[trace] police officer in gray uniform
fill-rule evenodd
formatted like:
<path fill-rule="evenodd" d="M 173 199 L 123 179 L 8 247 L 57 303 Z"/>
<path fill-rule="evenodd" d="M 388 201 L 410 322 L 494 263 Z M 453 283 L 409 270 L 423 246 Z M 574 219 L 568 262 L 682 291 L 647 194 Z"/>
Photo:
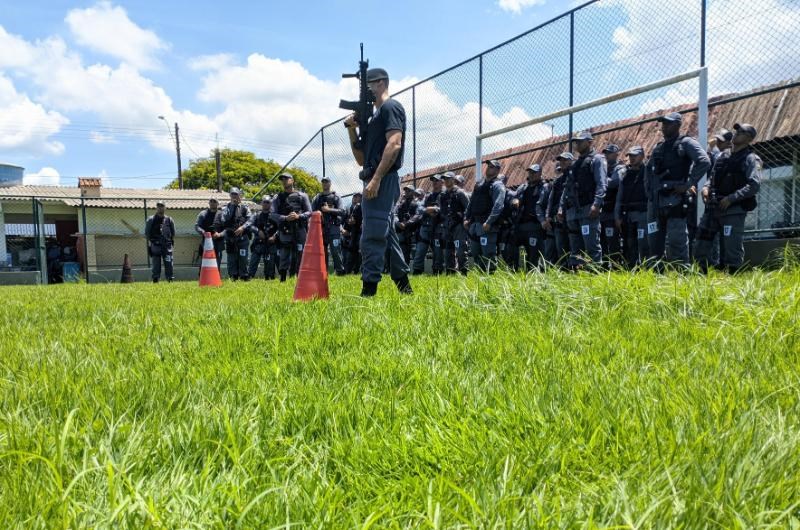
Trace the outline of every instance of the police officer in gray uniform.
<path fill-rule="evenodd" d="M 288 173 L 283 173 L 279 177 L 283 185 L 283 190 L 274 197 L 271 209 L 271 219 L 278 224 L 279 244 L 279 257 L 278 270 L 281 282 L 285 282 L 287 277 L 296 275 L 299 269 L 307 235 L 307 224 L 311 214 L 311 206 L 310 201 L 306 193 L 294 189 L 294 177 Z"/>
<path fill-rule="evenodd" d="M 402 167 L 406 125 L 405 110 L 401 104 L 388 96 L 389 76 L 383 68 L 372 68 L 367 71 L 368 88 L 375 96 L 375 112 L 366 131 L 366 145 L 359 145 L 355 128 L 359 125 L 353 115 L 345 121 L 350 137 L 352 151 L 357 163 L 363 167 L 360 176 L 364 184 L 362 210 L 364 219 L 361 245 L 362 253 L 362 289 L 361 296 L 370 297 L 376 294 L 388 248 L 389 272 L 399 291 L 406 294 L 413 293 L 408 277 L 409 268 L 401 250 L 394 224 L 394 209 L 399 197 L 399 179 L 398 170 Z"/>
<path fill-rule="evenodd" d="M 263 260 L 265 280 L 275 280 L 275 273 L 277 253 L 277 225 L 271 218 L 271 198 L 265 195 L 261 201 L 261 211 L 252 214 L 246 225 L 246 229 L 253 235 L 253 241 L 250 247 L 251 252 L 248 270 L 248 278 L 255 278 L 259 265 Z"/>
<path fill-rule="evenodd" d="M 707 152 L 710 162 L 710 166 L 707 176 L 710 180 L 712 169 L 716 161 L 722 153 L 730 149 L 733 136 L 734 133 L 724 128 L 718 131 L 711 142 Z M 697 230 L 699 221 L 697 217 L 697 201 L 692 201 L 687 219 L 687 223 L 689 238 L 689 248 L 691 260 L 695 258 L 693 253 L 695 246 Z M 710 260 L 715 266 L 719 264 L 720 256 L 720 236 L 718 233 L 712 242 Z"/>
<path fill-rule="evenodd" d="M 312 210 L 322 212 L 323 245 L 325 250 L 325 260 L 327 266 L 329 255 L 332 259 L 335 273 L 340 276 L 345 274 L 344 262 L 342 254 L 341 235 L 341 228 L 343 219 L 347 212 L 342 205 L 342 201 L 336 192 L 331 190 L 331 179 L 324 176 L 321 181 L 324 190 L 315 197 L 312 202 Z"/>
<path fill-rule="evenodd" d="M 562 213 L 566 218 L 570 242 L 571 265 L 576 268 L 583 264 L 582 251 L 586 254 L 595 265 L 602 265 L 602 248 L 600 242 L 600 223 L 599 219 L 605 195 L 607 177 L 606 160 L 604 156 L 595 152 L 592 146 L 593 137 L 587 130 L 575 136 L 576 146 L 579 156 L 568 171 L 561 200 Z"/>
<path fill-rule="evenodd" d="M 553 246 L 554 244 L 552 263 L 556 264 L 567 265 L 569 249 L 569 237 L 568 230 L 564 221 L 558 219 L 558 214 L 560 202 L 563 192 L 567 173 L 571 165 L 574 161 L 574 156 L 569 152 L 562 152 L 556 159 L 557 162 L 555 166 L 556 176 L 552 183 L 548 198 L 547 206 L 545 214 L 545 223 L 542 227 L 546 230 L 551 230 L 553 234 Z"/>
<path fill-rule="evenodd" d="M 400 246 L 406 263 L 411 263 L 413 256 L 412 252 L 414 247 L 416 227 L 411 221 L 415 215 L 418 207 L 418 203 L 414 187 L 406 184 L 403 188 L 403 196 L 396 207 L 394 223 Z M 388 259 L 386 264 L 388 267 Z"/>
<path fill-rule="evenodd" d="M 432 274 L 441 274 L 444 270 L 443 248 L 438 233 L 440 221 L 438 204 L 442 189 L 442 175 L 435 174 L 430 177 L 432 184 L 432 191 L 426 195 L 418 204 L 417 211 L 411 222 L 419 226 L 418 235 L 412 271 L 414 275 L 423 274 L 425 267 L 425 260 L 428 250 L 431 249 L 433 258 L 432 265 Z"/>
<path fill-rule="evenodd" d="M 234 281 L 241 280 L 248 281 L 248 251 L 250 235 L 245 226 L 250 217 L 250 212 L 246 205 L 241 204 L 241 192 L 239 188 L 234 187 L 229 190 L 230 201 L 222 211 L 218 219 L 217 232 L 223 233 L 227 258 L 228 277 Z"/>
<path fill-rule="evenodd" d="M 698 181 L 708 172 L 710 161 L 705 151 L 695 139 L 680 134 L 682 119 L 681 113 L 673 112 L 659 118 L 664 140 L 656 145 L 647 166 L 647 181 L 650 193 L 649 217 L 647 229 L 651 256 L 657 260 L 664 259 L 666 249 L 666 259 L 671 262 L 676 262 L 688 266 L 689 258 L 687 219 L 690 203 L 695 198 Z"/>
<path fill-rule="evenodd" d="M 542 257 L 548 264 L 553 264 L 557 261 L 555 246 L 555 237 L 550 222 L 548 224 L 547 213 L 554 177 L 544 179 L 541 193 L 536 208 L 537 214 L 544 238 L 542 246 Z"/>
<path fill-rule="evenodd" d="M 622 235 L 623 241 L 623 251 L 626 263 L 630 268 L 644 263 L 649 255 L 649 249 L 647 235 L 647 217 L 648 197 L 645 184 L 644 149 L 640 146 L 633 146 L 627 151 L 628 163 L 619 173 L 620 177 L 619 186 L 614 209 L 614 215 L 617 228 Z"/>
<path fill-rule="evenodd" d="M 608 264 L 620 264 L 623 260 L 621 249 L 621 236 L 615 221 L 615 208 L 621 176 L 625 169 L 625 165 L 618 159 L 621 148 L 615 144 L 608 144 L 603 150 L 607 165 L 607 186 L 600 218 L 601 226 L 601 243 L 603 254 Z"/>
<path fill-rule="evenodd" d="M 163 259 L 166 280 L 170 282 L 174 280 L 173 257 L 175 227 L 173 219 L 165 214 L 166 207 L 164 202 L 158 201 L 156 205 L 156 213 L 146 220 L 145 230 L 148 246 L 148 252 L 152 259 L 152 282 L 157 284 L 161 275 L 161 263 Z"/>
<path fill-rule="evenodd" d="M 445 189 L 439 196 L 438 208 L 441 220 L 440 227 L 440 239 L 444 241 L 444 260 L 447 274 L 453 274 L 457 271 L 463 275 L 467 275 L 467 232 L 463 224 L 466 211 L 469 204 L 469 198 L 464 190 L 456 185 L 456 175 L 452 172 L 447 172 L 442 175 Z"/>
<path fill-rule="evenodd" d="M 498 230 L 496 224 L 504 208 L 506 191 L 505 186 L 497 178 L 500 172 L 501 164 L 496 160 L 489 160 L 486 164 L 485 175 L 483 181 L 475 187 L 466 212 L 464 224 L 471 241 L 471 254 L 474 264 L 481 269 L 490 273 L 496 270 Z"/>
<path fill-rule="evenodd" d="M 514 197 L 511 202 L 514 219 L 514 232 L 510 243 L 511 247 L 509 256 L 512 266 L 517 264 L 519 257 L 519 250 L 520 246 L 524 247 L 526 267 L 528 271 L 538 267 L 540 258 L 544 251 L 545 233 L 541 224 L 545 218 L 541 203 L 541 198 L 547 187 L 542 179 L 542 170 L 540 164 L 533 164 L 526 171 L 526 182 L 517 189 Z"/>
<path fill-rule="evenodd" d="M 703 189 L 702 196 L 707 205 L 698 230 L 698 235 L 695 256 L 703 270 L 708 270 L 711 246 L 715 235 L 721 233 L 721 251 L 719 267 L 730 272 L 735 272 L 741 268 L 744 260 L 743 236 L 746 214 L 757 206 L 756 195 L 760 188 L 762 161 L 754 152 L 750 146 L 756 135 L 756 130 L 751 124 L 734 124 L 735 133 L 732 140 L 732 150 L 721 153 L 715 163 L 710 180 Z"/>
<path fill-rule="evenodd" d="M 222 252 L 224 247 L 223 234 L 216 232 L 215 227 L 217 222 L 217 218 L 220 213 L 217 199 L 213 197 L 209 199 L 209 207 L 203 210 L 198 214 L 195 225 L 195 230 L 201 237 L 198 256 L 202 257 L 204 245 L 204 233 L 211 233 L 218 269 L 221 267 Z"/>

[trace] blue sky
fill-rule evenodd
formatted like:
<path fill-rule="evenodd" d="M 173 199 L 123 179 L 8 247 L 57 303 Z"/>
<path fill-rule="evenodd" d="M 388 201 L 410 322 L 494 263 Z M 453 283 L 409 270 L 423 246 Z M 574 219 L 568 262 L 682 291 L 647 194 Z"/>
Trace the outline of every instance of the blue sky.
<path fill-rule="evenodd" d="M 355 67 L 359 42 L 364 40 L 371 63 L 386 65 L 394 78 L 423 78 L 563 12 L 570 7 L 567 1 L 550 0 L 540 5 L 501 8 L 496 0 L 422 2 L 408 1 L 384 11 L 374 2 L 337 1 L 327 2 L 165 2 L 141 1 L 87 3 L 52 0 L 5 3 L 0 13 L 0 26 L 8 38 L 34 49 L 49 39 L 59 39 L 67 55 L 76 55 L 82 68 L 120 69 L 124 63 L 136 69 L 128 73 L 139 83 L 146 79 L 145 92 L 161 90 L 171 103 L 158 111 L 157 101 L 127 113 L 101 98 L 114 99 L 114 89 L 98 91 L 97 101 L 79 101 L 71 91 L 48 88 L 47 72 L 37 73 L 15 62 L 13 47 L 0 46 L 0 75 L 12 84 L 13 96 L 6 96 L 6 106 L 24 98 L 40 112 L 17 110 L 14 120 L 1 125 L 0 136 L 19 135 L 19 129 L 34 127 L 28 141 L 0 141 L 0 161 L 24 166 L 29 174 L 38 174 L 43 167 L 55 168 L 63 185 L 75 185 L 77 176 L 107 175 L 112 186 L 155 187 L 168 183 L 176 167 L 165 124 L 157 120 L 159 113 L 182 123 L 184 164 L 213 145 L 212 128 L 198 119 L 182 119 L 181 111 L 209 117 L 224 112 L 229 103 L 220 93 L 208 98 L 197 97 L 209 72 L 192 66 L 198 57 L 226 54 L 229 64 L 243 65 L 252 54 L 302 65 L 313 78 L 338 85 L 341 72 Z M 307 118 L 297 132 L 287 135 L 251 127 L 220 131 L 225 145 L 252 149 L 261 156 L 284 160 L 330 115 Z M 118 92 L 118 98 L 146 99 L 153 96 L 139 93 L 132 87 Z M 116 37 L 142 43 L 139 52 L 119 48 Z M 278 79 L 264 79 L 264 83 L 278 83 Z"/>
<path fill-rule="evenodd" d="M 184 168 L 191 159 L 209 155 L 218 134 L 221 146 L 252 150 L 259 156 L 285 162 L 320 126 L 342 116 L 337 99 L 355 96 L 353 81 L 341 81 L 340 73 L 355 70 L 361 40 L 373 65 L 385 66 L 392 76 L 393 90 L 407 86 L 557 16 L 580 2 L 564 0 L 405 1 L 391 5 L 347 0 L 324 2 L 169 2 L 100 0 L 81 3 L 59 1 L 0 2 L 0 161 L 25 166 L 29 183 L 76 185 L 78 176 L 99 176 L 116 187 L 162 187 L 175 177 L 174 146 L 160 115 L 180 124 Z M 604 0 L 576 15 L 576 104 L 699 66 L 699 0 Z M 777 53 L 782 49 L 795 49 L 800 41 L 800 0 L 708 0 L 708 58 L 712 95 L 739 91 L 799 76 L 796 54 Z M 484 131 L 519 122 L 567 106 L 568 66 L 568 25 L 564 20 L 484 58 Z M 476 62 L 417 88 L 418 168 L 466 159 L 473 150 L 478 115 Z M 689 82 L 577 115 L 576 128 L 590 127 L 697 99 L 696 83 Z M 326 152 L 340 151 L 341 165 L 334 159 L 328 170 L 348 178 L 355 175 L 342 129 L 338 140 L 326 136 Z M 510 148 L 551 134 L 545 125 L 491 140 L 486 150 Z M 319 148 L 315 144 L 304 153 L 302 162 L 318 173 Z M 564 133 L 565 119 L 555 122 L 555 134 Z M 753 36 L 743 47 L 742 34 Z"/>

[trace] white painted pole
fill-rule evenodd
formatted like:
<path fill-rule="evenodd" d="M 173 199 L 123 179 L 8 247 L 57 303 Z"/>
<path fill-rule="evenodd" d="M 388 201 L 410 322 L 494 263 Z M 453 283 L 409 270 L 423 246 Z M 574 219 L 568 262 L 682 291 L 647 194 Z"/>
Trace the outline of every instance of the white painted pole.
<path fill-rule="evenodd" d="M 475 168 L 475 187 L 482 179 L 482 139 L 480 135 L 476 137 L 476 145 Z"/>
<path fill-rule="evenodd" d="M 703 149 L 707 149 L 708 143 L 708 67 L 701 67 L 698 79 L 698 89 L 699 94 L 698 101 L 698 118 L 697 122 L 698 132 L 698 142 Z M 698 192 L 695 198 L 697 206 L 697 222 L 698 226 L 705 210 L 705 206 L 701 198 L 701 191 L 707 179 L 703 175 L 698 184 Z"/>

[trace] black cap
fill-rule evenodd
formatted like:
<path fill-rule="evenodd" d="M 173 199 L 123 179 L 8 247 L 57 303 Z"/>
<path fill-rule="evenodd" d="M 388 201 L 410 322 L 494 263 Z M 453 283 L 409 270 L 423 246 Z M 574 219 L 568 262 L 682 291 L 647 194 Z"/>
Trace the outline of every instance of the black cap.
<path fill-rule="evenodd" d="M 429 177 L 431 181 L 437 182 L 442 180 L 442 175 L 440 174 L 434 174 Z"/>
<path fill-rule="evenodd" d="M 292 175 L 289 173 L 284 172 L 279 175 L 279 180 L 294 179 L 293 175 Z"/>
<path fill-rule="evenodd" d="M 722 141 L 727 142 L 731 141 L 733 137 L 733 133 L 732 132 L 728 130 L 723 128 L 718 131 L 715 135 L 715 137 L 718 141 Z"/>
<path fill-rule="evenodd" d="M 642 146 L 636 145 L 631 147 L 627 150 L 627 155 L 639 156 L 644 155 L 644 150 Z"/>
<path fill-rule="evenodd" d="M 593 140 L 593 138 L 592 134 L 588 131 L 584 131 L 577 133 L 574 138 L 576 140 L 580 141 L 589 140 Z"/>
<path fill-rule="evenodd" d="M 677 112 L 672 112 L 658 118 L 657 122 L 664 123 L 662 122 L 681 123 L 682 121 L 682 115 Z"/>
<path fill-rule="evenodd" d="M 603 150 L 604 153 L 619 153 L 620 151 L 620 147 L 615 144 L 608 144 Z"/>
<path fill-rule="evenodd" d="M 354 197 L 359 196 L 357 197 L 362 197 L 362 193 L 360 192 L 356 192 L 351 195 Z"/>
<path fill-rule="evenodd" d="M 457 176 L 452 171 L 448 171 L 443 174 L 442 175 L 442 179 L 453 179 Z"/>
<path fill-rule="evenodd" d="M 331 182 L 331 179 L 328 177 L 322 177 L 321 182 Z"/>
<path fill-rule="evenodd" d="M 486 162 L 486 165 L 499 169 L 501 168 L 501 165 L 499 161 L 495 159 L 493 159 Z"/>
<path fill-rule="evenodd" d="M 541 166 L 538 164 L 533 164 L 527 168 L 528 171 L 537 172 L 541 172 Z"/>
<path fill-rule="evenodd" d="M 565 160 L 574 161 L 574 157 L 572 153 L 570 152 L 563 152 L 555 158 L 557 159 L 555 160 Z"/>
<path fill-rule="evenodd" d="M 737 123 L 733 126 L 734 130 L 742 132 L 749 135 L 751 138 L 755 138 L 757 132 L 754 126 L 750 124 L 744 123 Z"/>
<path fill-rule="evenodd" d="M 381 68 L 372 68 L 367 70 L 367 82 L 370 82 L 382 80 L 388 80 L 389 78 L 388 74 L 386 70 Z"/>

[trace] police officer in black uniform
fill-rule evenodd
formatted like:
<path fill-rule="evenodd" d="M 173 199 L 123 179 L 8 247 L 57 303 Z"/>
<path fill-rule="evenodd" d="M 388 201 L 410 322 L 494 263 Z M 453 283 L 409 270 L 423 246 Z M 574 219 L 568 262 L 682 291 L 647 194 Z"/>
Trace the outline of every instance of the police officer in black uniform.
<path fill-rule="evenodd" d="M 760 187 L 762 161 L 755 153 L 750 145 L 756 136 L 756 130 L 751 124 L 738 124 L 734 125 L 734 133 L 731 150 L 721 153 L 717 159 L 709 181 L 703 189 L 702 196 L 706 204 L 706 208 L 698 230 L 696 258 L 703 270 L 707 270 L 710 262 L 711 246 L 715 236 L 721 233 L 720 243 L 721 249 L 719 268 L 735 273 L 742 267 L 744 260 L 744 251 L 743 240 L 745 219 L 748 212 L 754 210 L 757 204 L 756 197 Z"/>
<path fill-rule="evenodd" d="M 312 211 L 320 211 L 322 215 L 323 244 L 325 251 L 325 261 L 327 266 L 329 255 L 332 259 L 335 273 L 340 276 L 345 274 L 344 262 L 342 252 L 341 230 L 343 219 L 347 212 L 342 205 L 342 201 L 336 192 L 331 190 L 331 179 L 324 176 L 321 180 L 323 191 L 315 196 L 312 202 Z"/>
<path fill-rule="evenodd" d="M 414 242 L 415 227 L 411 221 L 415 214 L 418 206 L 414 187 L 410 185 L 405 185 L 403 189 L 404 194 L 397 206 L 395 216 L 396 231 L 398 236 L 400 246 L 406 263 L 411 263 L 412 253 Z"/>
<path fill-rule="evenodd" d="M 441 175 L 435 174 L 430 177 L 432 184 L 432 191 L 426 195 L 419 204 L 415 215 L 412 219 L 412 223 L 419 226 L 412 271 L 414 275 L 423 274 L 425 267 L 425 259 L 430 248 L 433 256 L 432 269 L 433 274 L 440 274 L 444 271 L 443 248 L 438 233 L 440 222 L 438 203 L 443 187 Z"/>
<path fill-rule="evenodd" d="M 286 281 L 287 275 L 294 276 L 298 272 L 307 235 L 307 224 L 311 214 L 311 206 L 309 198 L 304 192 L 294 189 L 294 177 L 288 173 L 283 173 L 278 177 L 282 182 L 284 190 L 273 199 L 271 214 L 272 219 L 277 223 L 279 236 L 279 258 L 278 269 L 281 283 Z"/>
<path fill-rule="evenodd" d="M 357 192 L 353 194 L 351 203 L 347 210 L 344 224 L 342 228 L 342 240 L 344 264 L 346 274 L 360 274 L 361 264 L 360 246 L 359 246 L 362 230 L 363 218 L 361 206 L 362 196 L 362 192 Z"/>
<path fill-rule="evenodd" d="M 223 234 L 227 259 L 228 277 L 234 281 L 241 280 L 245 281 L 249 280 L 248 271 L 248 251 L 250 236 L 245 226 L 250 217 L 250 212 L 246 205 L 241 203 L 241 192 L 240 188 L 232 187 L 229 193 L 230 200 L 217 219 L 217 231 Z"/>
<path fill-rule="evenodd" d="M 627 152 L 628 164 L 619 172 L 620 176 L 619 187 L 614 208 L 615 222 L 623 240 L 623 252 L 627 266 L 632 267 L 643 264 L 649 256 L 649 250 L 647 234 L 647 218 L 648 198 L 645 184 L 644 149 L 637 145 L 630 148 Z"/>
<path fill-rule="evenodd" d="M 661 124 L 664 140 L 656 145 L 647 166 L 647 184 L 650 191 L 648 234 L 651 255 L 656 260 L 662 259 L 688 266 L 689 258 L 687 218 L 691 202 L 695 197 L 697 184 L 710 168 L 710 161 L 706 152 L 694 138 L 680 134 L 682 115 L 674 111 L 657 119 Z"/>
<path fill-rule="evenodd" d="M 245 227 L 253 237 L 252 243 L 250 247 L 250 258 L 248 270 L 248 278 L 255 278 L 259 265 L 263 260 L 265 280 L 275 280 L 275 273 L 277 253 L 277 225 L 271 218 L 271 198 L 265 194 L 261 201 L 261 211 L 252 214 Z"/>
<path fill-rule="evenodd" d="M 529 271 L 538 267 L 540 258 L 544 250 L 545 234 L 541 224 L 544 219 L 544 214 L 540 202 L 542 193 L 547 189 L 542 179 L 542 167 L 538 164 L 533 164 L 526 171 L 526 182 L 517 188 L 515 196 L 511 201 L 514 231 L 510 244 L 509 256 L 515 270 L 519 260 L 519 250 L 520 246 L 524 247 L 526 268 Z"/>
<path fill-rule="evenodd" d="M 557 215 L 559 208 L 560 199 L 563 193 L 564 185 L 566 178 L 566 174 L 571 164 L 574 160 L 574 156 L 569 152 L 563 152 L 556 158 L 555 173 L 556 175 L 550 187 L 545 214 L 545 223 L 543 223 L 543 228 L 548 231 L 552 231 L 553 237 L 553 249 L 551 253 L 551 259 L 553 264 L 560 264 L 566 267 L 569 248 L 569 238 L 568 230 L 565 223 L 558 219 Z"/>
<path fill-rule="evenodd" d="M 463 275 L 467 275 L 467 232 L 463 225 L 465 213 L 469 203 L 469 198 L 464 190 L 457 185 L 456 175 L 449 171 L 442 175 L 445 189 L 439 196 L 438 208 L 440 220 L 439 229 L 439 239 L 443 241 L 444 255 L 444 261 L 447 274 L 453 274 L 457 271 Z"/>
<path fill-rule="evenodd" d="M 174 220 L 165 214 L 166 207 L 164 202 L 158 201 L 156 205 L 156 213 L 146 220 L 145 230 L 148 246 L 148 252 L 152 259 L 152 282 L 157 284 L 161 275 L 161 265 L 163 260 L 166 281 L 170 282 L 174 279 L 173 258 L 175 227 Z"/>
<path fill-rule="evenodd" d="M 607 144 L 603 151 L 607 164 L 607 187 L 600 216 L 601 230 L 601 244 L 603 254 L 611 265 L 623 263 L 623 256 L 621 250 L 621 235 L 616 225 L 614 212 L 622 173 L 625 169 L 625 165 L 619 159 L 620 148 L 615 144 Z"/>
<path fill-rule="evenodd" d="M 486 162 L 486 169 L 483 181 L 475 187 L 466 212 L 464 224 L 468 231 L 471 243 L 471 254 L 474 264 L 482 270 L 492 273 L 496 270 L 498 242 L 498 228 L 496 224 L 505 205 L 506 187 L 498 178 L 501 166 L 500 162 L 494 159 Z"/>
<path fill-rule="evenodd" d="M 211 233 L 218 269 L 221 267 L 222 253 L 224 247 L 223 234 L 216 232 L 215 228 L 220 211 L 218 207 L 218 200 L 213 197 L 209 199 L 209 206 L 198 214 L 194 229 L 201 237 L 198 254 L 202 259 L 204 244 L 204 233 Z"/>

